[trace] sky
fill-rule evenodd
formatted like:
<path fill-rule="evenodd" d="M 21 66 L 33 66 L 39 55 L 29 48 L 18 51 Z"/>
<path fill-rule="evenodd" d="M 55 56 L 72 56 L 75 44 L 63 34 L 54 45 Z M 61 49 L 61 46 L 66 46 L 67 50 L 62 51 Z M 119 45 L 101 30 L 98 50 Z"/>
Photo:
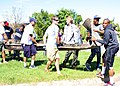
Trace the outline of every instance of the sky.
<path fill-rule="evenodd" d="M 120 25 L 120 10 L 119 12 L 120 4 L 120 0 L 1 0 L 0 3 L 0 15 L 4 16 L 7 13 L 11 13 L 12 6 L 13 7 L 19 8 L 21 9 L 23 13 L 22 13 L 24 16 L 23 21 L 28 21 L 30 15 L 31 17 L 32 13 L 36 12 L 40 12 L 41 8 L 42 9 L 49 12 L 49 13 L 53 13 L 56 14 L 58 10 L 60 10 L 62 8 L 74 10 L 76 13 L 82 15 L 83 20 L 87 19 L 88 18 L 93 18 L 95 14 L 96 15 L 102 16 L 101 17 L 101 23 L 104 18 L 109 18 L 111 21 L 114 17 L 115 23 L 119 23 Z"/>

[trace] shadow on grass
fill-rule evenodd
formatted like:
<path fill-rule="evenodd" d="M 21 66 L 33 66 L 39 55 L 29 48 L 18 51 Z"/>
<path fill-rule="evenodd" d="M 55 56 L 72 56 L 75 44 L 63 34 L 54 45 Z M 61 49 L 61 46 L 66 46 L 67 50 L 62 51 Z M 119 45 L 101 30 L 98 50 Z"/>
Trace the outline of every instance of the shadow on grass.
<path fill-rule="evenodd" d="M 60 66 L 61 71 L 63 69 L 61 68 L 66 68 L 71 69 L 83 71 L 88 71 L 88 70 L 87 70 L 85 65 L 80 66 L 80 61 L 77 60 L 77 64 L 76 67 L 73 67 L 71 66 L 72 60 L 73 59 L 69 60 L 68 64 L 69 62 L 69 65 L 63 66 L 61 63 Z M 90 69 L 89 72 L 94 72 L 92 71 L 96 70 L 96 63 L 97 65 L 96 61 L 95 61 L 91 63 L 91 71 Z M 55 70 L 55 69 L 56 68 L 52 69 Z M 100 68 L 101 70 L 101 67 Z"/>
<path fill-rule="evenodd" d="M 47 61 L 48 60 L 37 60 L 36 62 L 35 60 L 35 65 L 38 66 L 42 64 L 46 65 Z"/>

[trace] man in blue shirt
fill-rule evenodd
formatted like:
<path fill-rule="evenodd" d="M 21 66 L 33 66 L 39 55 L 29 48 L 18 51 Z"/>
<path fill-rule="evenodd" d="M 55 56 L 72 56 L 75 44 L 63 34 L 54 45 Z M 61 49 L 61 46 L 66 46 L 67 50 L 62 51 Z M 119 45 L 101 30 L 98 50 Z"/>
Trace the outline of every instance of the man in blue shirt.
<path fill-rule="evenodd" d="M 4 22 L 5 26 L 4 27 L 6 35 L 7 35 L 9 42 L 13 41 L 12 40 L 13 33 L 13 29 L 10 27 L 8 22 L 6 21 Z M 11 57 L 11 50 L 9 50 L 9 54 Z"/>

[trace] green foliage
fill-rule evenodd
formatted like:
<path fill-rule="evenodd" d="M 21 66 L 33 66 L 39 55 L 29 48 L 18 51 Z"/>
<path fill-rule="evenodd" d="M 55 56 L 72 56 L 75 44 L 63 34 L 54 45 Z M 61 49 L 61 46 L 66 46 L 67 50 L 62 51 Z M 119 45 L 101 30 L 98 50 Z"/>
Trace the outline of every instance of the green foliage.
<path fill-rule="evenodd" d="M 46 30 L 51 23 L 51 17 L 55 14 L 50 14 L 46 11 L 45 11 L 42 9 L 41 11 L 36 13 L 35 11 L 32 15 L 32 17 L 33 17 L 37 20 L 36 27 L 35 25 L 35 30 L 38 36 L 38 39 L 41 39 L 43 36 Z M 74 19 L 75 24 L 78 25 L 82 20 L 82 16 L 77 14 L 74 10 L 70 10 L 62 8 L 62 9 L 57 11 L 57 15 L 59 19 L 59 25 L 60 29 L 62 29 L 63 30 L 66 23 L 66 17 L 68 16 L 72 16 Z"/>
<path fill-rule="evenodd" d="M 46 30 L 51 23 L 51 16 L 53 16 L 53 14 L 48 14 L 48 12 L 43 10 L 39 11 L 41 12 L 36 13 L 36 12 L 32 14 L 32 18 L 33 16 L 37 21 L 35 28 L 35 30 L 38 36 L 38 39 L 42 38 Z"/>
<path fill-rule="evenodd" d="M 74 20 L 74 22 L 77 26 L 82 20 L 82 16 L 77 14 L 74 10 L 70 10 L 62 8 L 61 10 L 58 10 L 58 15 L 57 13 L 59 20 L 59 25 L 60 29 L 62 29 L 63 30 L 66 23 L 66 17 L 68 16 L 72 16 Z"/>

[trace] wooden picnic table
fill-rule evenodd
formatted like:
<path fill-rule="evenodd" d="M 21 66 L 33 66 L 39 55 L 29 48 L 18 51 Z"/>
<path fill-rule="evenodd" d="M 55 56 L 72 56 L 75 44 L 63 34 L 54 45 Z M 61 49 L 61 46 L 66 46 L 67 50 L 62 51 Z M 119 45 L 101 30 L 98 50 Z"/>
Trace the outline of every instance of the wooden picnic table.
<path fill-rule="evenodd" d="M 92 46 L 88 44 L 74 45 L 75 44 L 72 45 L 68 45 L 58 46 L 58 49 L 63 51 L 68 50 L 82 50 L 91 49 L 95 47 L 99 47 L 94 45 L 95 46 Z M 11 43 L 13 44 L 6 44 L 5 47 L 6 49 L 13 50 L 23 50 L 22 45 L 21 44 L 17 44 Z M 37 51 L 45 50 L 43 42 L 40 42 L 38 47 L 37 45 L 36 47 Z"/>

